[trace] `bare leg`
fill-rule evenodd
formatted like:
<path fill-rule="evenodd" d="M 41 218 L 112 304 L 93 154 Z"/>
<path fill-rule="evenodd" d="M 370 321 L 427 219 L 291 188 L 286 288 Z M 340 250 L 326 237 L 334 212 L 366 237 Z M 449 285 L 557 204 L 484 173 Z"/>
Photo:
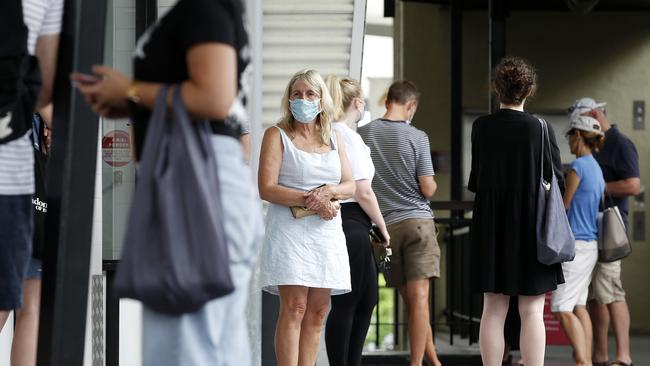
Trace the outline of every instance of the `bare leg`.
<path fill-rule="evenodd" d="M 435 366 L 440 366 L 442 365 L 437 355 L 434 341 L 433 340 L 433 331 L 430 325 L 427 329 L 427 334 L 425 350 L 425 356 L 429 363 Z"/>
<path fill-rule="evenodd" d="M 504 326 L 509 304 L 509 296 L 501 294 L 489 293 L 484 293 L 484 298 L 483 311 L 480 324 L 479 342 L 482 360 L 485 366 L 500 366 L 502 361 L 505 346 L 504 333 Z"/>
<path fill-rule="evenodd" d="M 578 317 L 573 312 L 559 312 L 554 314 L 560 320 L 562 327 L 570 341 L 574 351 L 576 366 L 586 366 L 590 364 L 587 361 L 587 351 L 585 335 L 585 331 Z"/>
<path fill-rule="evenodd" d="M 595 362 L 604 362 L 608 360 L 608 339 L 609 315 L 607 305 L 600 304 L 596 301 L 591 300 L 588 304 L 588 309 L 592 320 L 594 345 L 593 360 Z"/>
<path fill-rule="evenodd" d="M 324 321 L 328 311 L 331 289 L 315 288 L 309 288 L 306 311 L 303 318 L 300 330 L 299 351 L 298 366 L 314 366 L 317 359 L 320 341 L 320 337 Z"/>
<path fill-rule="evenodd" d="M 427 335 L 424 355 L 429 363 L 435 366 L 441 366 L 441 362 L 439 360 L 436 352 L 435 345 L 433 339 L 433 333 L 430 325 L 427 331 Z M 399 291 L 405 304 L 407 309 L 409 308 L 408 296 L 406 294 L 406 286 L 402 286 Z"/>
<path fill-rule="evenodd" d="M 625 301 L 617 301 L 607 305 L 611 319 L 612 327 L 613 328 L 616 340 L 616 360 L 622 361 L 626 363 L 632 363 L 630 351 L 629 331 L 630 323 L 630 317 L 628 305 Z"/>
<path fill-rule="evenodd" d="M 523 362 L 526 366 L 543 366 L 544 362 L 545 348 L 545 329 L 543 320 L 544 294 L 536 296 L 519 296 L 519 309 L 521 320 L 521 338 L 520 345 Z"/>
<path fill-rule="evenodd" d="M 36 365 L 36 356 L 38 332 L 41 280 L 37 279 L 29 279 L 24 282 L 23 297 L 23 305 L 20 309 L 16 310 L 16 324 L 14 336 L 12 344 L 11 363 L 12 366 L 32 366 Z"/>
<path fill-rule="evenodd" d="M 406 291 L 408 307 L 408 316 L 410 348 L 410 365 L 422 365 L 427 340 L 427 336 L 431 330 L 429 323 L 429 279 L 419 279 L 415 280 L 407 281 L 406 286 Z"/>
<path fill-rule="evenodd" d="M 280 314 L 276 325 L 275 340 L 275 345 L 276 357 L 278 366 L 294 366 L 298 364 L 300 335 L 301 331 L 301 324 L 305 314 L 307 306 L 308 288 L 303 286 L 279 286 L 280 302 Z"/>
<path fill-rule="evenodd" d="M 577 305 L 574 310 L 574 313 L 580 321 L 584 332 L 585 343 L 586 349 L 586 360 L 588 364 L 592 364 L 592 346 L 593 332 L 591 320 L 585 306 L 583 305 Z"/>

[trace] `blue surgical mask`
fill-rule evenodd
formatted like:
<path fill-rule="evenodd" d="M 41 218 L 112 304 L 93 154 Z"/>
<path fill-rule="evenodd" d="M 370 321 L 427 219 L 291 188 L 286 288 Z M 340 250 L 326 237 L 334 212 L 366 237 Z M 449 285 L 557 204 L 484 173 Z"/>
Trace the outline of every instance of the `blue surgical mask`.
<path fill-rule="evenodd" d="M 301 99 L 290 100 L 290 109 L 293 116 L 296 121 L 307 124 L 313 121 L 320 112 L 319 104 L 320 100 L 318 99 L 313 100 Z"/>

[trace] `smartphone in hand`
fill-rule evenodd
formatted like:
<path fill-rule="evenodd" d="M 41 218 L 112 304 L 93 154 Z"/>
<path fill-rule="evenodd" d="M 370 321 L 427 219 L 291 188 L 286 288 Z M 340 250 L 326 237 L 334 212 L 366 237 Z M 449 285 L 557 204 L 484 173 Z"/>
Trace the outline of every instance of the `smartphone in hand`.
<path fill-rule="evenodd" d="M 371 238 L 372 241 L 376 243 L 386 243 L 386 239 L 382 233 L 379 229 L 377 225 L 373 224 L 370 229 L 369 234 Z"/>
<path fill-rule="evenodd" d="M 76 83 L 84 85 L 92 85 L 100 81 L 101 79 L 100 77 L 90 74 L 81 73 L 77 72 L 73 72 L 70 76 L 71 82 Z"/>

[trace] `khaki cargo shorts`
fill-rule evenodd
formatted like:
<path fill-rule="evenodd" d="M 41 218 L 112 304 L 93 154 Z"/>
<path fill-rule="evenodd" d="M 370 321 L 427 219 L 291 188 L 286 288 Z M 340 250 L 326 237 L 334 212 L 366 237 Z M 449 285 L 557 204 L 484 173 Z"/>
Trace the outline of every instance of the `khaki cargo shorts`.
<path fill-rule="evenodd" d="M 411 280 L 431 278 L 440 276 L 440 249 L 437 240 L 438 232 L 433 219 L 408 219 L 397 223 L 386 225 L 391 238 L 390 242 L 392 251 L 389 274 L 386 278 L 387 286 L 392 287 L 401 287 Z"/>
<path fill-rule="evenodd" d="M 608 263 L 597 263 L 592 275 L 592 279 L 589 290 L 589 301 L 594 300 L 600 304 L 606 305 L 615 302 L 620 302 L 625 301 L 625 296 L 626 294 L 622 286 L 621 275 L 621 260 Z"/>

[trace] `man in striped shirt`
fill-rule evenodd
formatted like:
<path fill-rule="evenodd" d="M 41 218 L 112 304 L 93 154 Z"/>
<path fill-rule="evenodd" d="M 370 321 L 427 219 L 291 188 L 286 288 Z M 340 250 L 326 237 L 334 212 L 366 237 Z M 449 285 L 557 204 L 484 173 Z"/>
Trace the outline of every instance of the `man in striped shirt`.
<path fill-rule="evenodd" d="M 384 116 L 362 127 L 357 130 L 370 149 L 376 172 L 372 187 L 375 192 L 391 238 L 392 256 L 390 273 L 385 275 L 388 286 L 398 288 L 403 299 L 407 306 L 409 315 L 408 319 L 410 343 L 410 365 L 421 365 L 425 354 L 430 363 L 436 366 L 440 365 L 435 350 L 429 319 L 429 279 L 439 277 L 439 263 L 440 251 L 437 241 L 433 215 L 428 198 L 433 196 L 437 187 L 435 182 L 428 137 L 424 132 L 414 127 L 410 123 L 417 108 L 419 93 L 414 83 L 407 81 L 395 81 L 389 89 L 386 102 L 387 111 Z"/>
<path fill-rule="evenodd" d="M 12 352 L 12 364 L 36 364 L 36 342 L 38 314 L 38 297 L 40 293 L 40 279 L 25 280 L 30 266 L 33 235 L 33 219 L 32 196 L 34 192 L 34 149 L 32 143 L 31 130 L 20 137 L 0 144 L 0 331 L 3 327 L 11 310 L 16 310 L 17 321 Z M 38 58 L 42 84 L 38 97 L 37 108 L 45 107 L 50 103 L 60 32 L 62 24 L 63 0 L 22 0 L 23 19 L 28 30 L 27 51 Z M 32 126 L 31 114 L 27 123 Z M 12 34 L 2 34 L 11 38 Z M 23 298 L 28 300 L 23 304 Z"/>

